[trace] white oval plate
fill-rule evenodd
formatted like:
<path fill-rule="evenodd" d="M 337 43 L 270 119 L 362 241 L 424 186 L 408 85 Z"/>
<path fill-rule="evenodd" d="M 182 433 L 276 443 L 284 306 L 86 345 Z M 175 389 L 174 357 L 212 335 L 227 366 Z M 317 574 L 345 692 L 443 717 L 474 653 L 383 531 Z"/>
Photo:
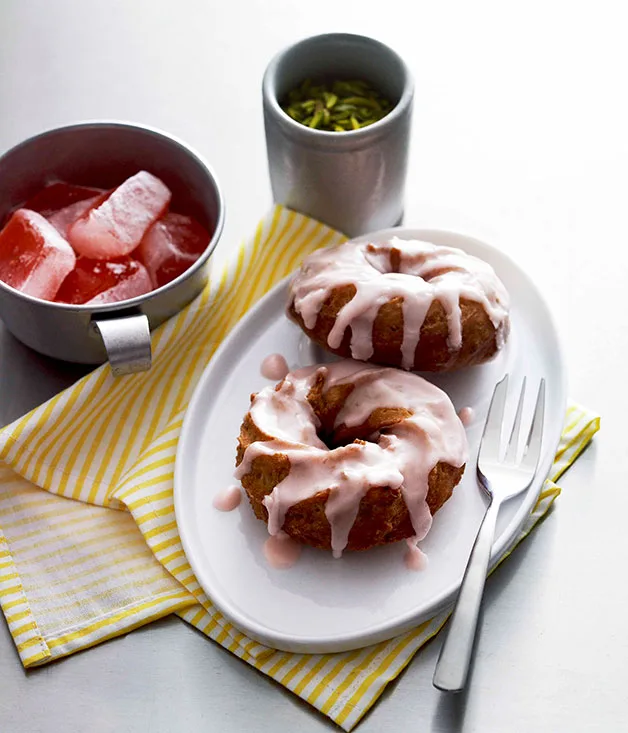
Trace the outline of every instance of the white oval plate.
<path fill-rule="evenodd" d="M 248 410 L 250 394 L 271 383 L 260 375 L 260 365 L 265 356 L 280 351 L 292 369 L 332 358 L 313 345 L 286 317 L 287 281 L 280 283 L 240 322 L 215 355 L 200 380 L 187 411 L 177 453 L 174 492 L 176 517 L 185 552 L 201 586 L 219 609 L 240 631 L 263 644 L 286 651 L 318 653 L 344 651 L 384 640 L 416 626 L 452 602 L 459 587 L 470 551 L 485 509 L 485 501 L 475 480 L 475 462 L 483 425 L 494 386 L 506 371 L 511 374 L 512 397 L 507 414 L 514 414 L 516 394 L 524 374 L 528 376 L 528 417 L 540 377 L 547 381 L 545 431 L 538 475 L 528 492 L 507 502 L 501 509 L 492 559 L 493 564 L 507 552 L 530 512 L 552 464 L 562 429 L 566 402 L 565 375 L 556 331 L 546 304 L 529 277 L 503 253 L 475 239 L 446 231 L 388 229 L 362 238 L 377 242 L 395 235 L 459 247 L 491 263 L 511 293 L 512 332 L 507 344 L 494 362 L 448 375 L 425 375 L 448 392 L 457 409 L 472 406 L 476 417 L 468 429 L 471 454 L 464 477 L 447 504 L 436 514 L 431 532 L 421 544 L 429 559 L 427 569 L 418 573 L 408 570 L 403 563 L 404 543 L 357 553 L 347 553 L 337 561 L 328 552 L 305 548 L 298 563 L 289 570 L 275 570 L 266 563 L 262 549 L 267 533 L 265 524 L 255 518 L 245 497 L 237 510 L 226 514 L 213 509 L 212 497 L 233 483 L 236 443 L 242 418 Z"/>

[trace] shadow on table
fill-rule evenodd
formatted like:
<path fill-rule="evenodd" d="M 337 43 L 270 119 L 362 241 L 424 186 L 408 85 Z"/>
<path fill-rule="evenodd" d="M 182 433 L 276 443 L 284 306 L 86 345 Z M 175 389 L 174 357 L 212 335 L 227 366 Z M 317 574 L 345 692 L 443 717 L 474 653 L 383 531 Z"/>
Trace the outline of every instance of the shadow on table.
<path fill-rule="evenodd" d="M 12 336 L 0 321 L 0 426 L 8 423 L 47 400 L 76 381 L 94 368 L 90 366 L 65 363 L 39 354 L 24 345 Z"/>

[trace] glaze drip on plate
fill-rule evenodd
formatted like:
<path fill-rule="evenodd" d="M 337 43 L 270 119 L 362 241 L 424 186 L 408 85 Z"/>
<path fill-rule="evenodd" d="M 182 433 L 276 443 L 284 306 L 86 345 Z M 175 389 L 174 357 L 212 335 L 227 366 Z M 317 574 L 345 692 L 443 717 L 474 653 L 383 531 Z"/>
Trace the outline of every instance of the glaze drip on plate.
<path fill-rule="evenodd" d="M 415 543 L 414 537 L 406 540 L 407 548 L 404 557 L 404 563 L 409 570 L 416 571 L 421 571 L 426 569 L 428 564 L 427 556 Z"/>
<path fill-rule="evenodd" d="M 289 367 L 285 358 L 280 353 L 274 353 L 265 357 L 261 364 L 260 372 L 264 378 L 276 381 L 283 379 L 289 372 Z"/>
<path fill-rule="evenodd" d="M 269 565 L 274 568 L 280 570 L 287 569 L 293 566 L 299 558 L 303 547 L 285 533 L 280 531 L 269 537 L 264 544 L 263 551 Z"/>
<path fill-rule="evenodd" d="M 351 354 L 355 359 L 369 360 L 374 352 L 372 335 L 374 322 L 381 307 L 395 298 L 402 299 L 403 324 L 402 357 L 401 366 L 405 369 L 412 369 L 423 323 L 433 302 L 440 302 L 447 316 L 449 349 L 453 354 L 461 348 L 462 338 L 461 299 L 478 302 L 483 306 L 496 331 L 496 346 L 501 349 L 508 331 L 509 295 L 489 264 L 456 248 L 441 246 L 418 240 L 402 240 L 396 237 L 379 244 L 352 241 L 333 247 L 316 251 L 307 258 L 292 280 L 290 288 L 293 307 L 303 320 L 306 328 L 314 329 L 322 306 L 336 288 L 351 285 L 355 287 L 355 296 L 338 311 L 335 323 L 326 340 L 331 349 L 339 349 L 347 327 L 351 330 Z"/>
<path fill-rule="evenodd" d="M 238 507 L 241 501 L 242 493 L 240 486 L 231 486 L 226 489 L 218 493 L 214 498 L 212 503 L 215 508 L 220 511 L 227 512 L 232 511 Z"/>
<path fill-rule="evenodd" d="M 266 387 L 253 398 L 249 414 L 259 430 L 271 439 L 252 442 L 247 447 L 235 475 L 240 479 L 250 471 L 254 460 L 261 456 L 286 455 L 290 464 L 290 471 L 263 500 L 268 513 L 268 529 L 271 535 L 277 535 L 282 529 L 287 511 L 296 504 L 329 489 L 324 513 L 331 528 L 331 544 L 334 556 L 339 557 L 346 546 L 363 497 L 372 486 L 400 489 L 410 516 L 416 541 L 424 538 L 431 526 L 432 518 L 426 499 L 429 487 L 429 474 L 440 461 L 460 468 L 467 460 L 467 443 L 464 429 L 448 396 L 438 388 L 418 376 L 389 368 L 382 368 L 347 360 L 332 364 L 311 367 L 291 373 L 276 387 Z M 317 434 L 321 424 L 308 399 L 311 390 L 322 377 L 324 394 L 335 387 L 354 385 L 334 420 L 333 431 L 335 435 L 358 433 L 377 408 L 403 408 L 408 416 L 364 439 L 329 449 Z"/>
<path fill-rule="evenodd" d="M 475 415 L 473 408 L 468 406 L 462 408 L 458 413 L 458 417 L 464 426 L 467 427 L 471 425 L 474 419 Z"/>

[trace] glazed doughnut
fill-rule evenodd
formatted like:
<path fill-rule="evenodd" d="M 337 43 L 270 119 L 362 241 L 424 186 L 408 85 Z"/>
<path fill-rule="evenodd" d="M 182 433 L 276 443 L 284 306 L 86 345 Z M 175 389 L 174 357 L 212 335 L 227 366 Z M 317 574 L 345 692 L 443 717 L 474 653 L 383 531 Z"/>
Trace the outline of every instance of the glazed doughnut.
<path fill-rule="evenodd" d="M 417 375 L 395 369 L 376 367 L 347 359 L 333 364 L 315 366 L 289 373 L 277 386 L 270 386 L 252 396 L 250 408 L 242 423 L 238 446 L 236 478 L 240 479 L 257 517 L 267 522 L 270 535 L 282 530 L 296 540 L 315 547 L 331 549 L 336 557 L 345 549 L 360 550 L 413 537 L 419 542 L 430 529 L 433 514 L 444 504 L 461 478 L 467 457 L 466 433 L 447 394 Z"/>
<path fill-rule="evenodd" d="M 291 281 L 288 314 L 315 343 L 340 356 L 421 371 L 446 371 L 481 363 L 493 357 L 503 345 L 509 333 L 509 299 L 506 289 L 489 264 L 458 249 L 416 240 L 404 240 L 394 237 L 390 241 L 379 243 L 352 241 L 317 251 L 307 257 Z"/>

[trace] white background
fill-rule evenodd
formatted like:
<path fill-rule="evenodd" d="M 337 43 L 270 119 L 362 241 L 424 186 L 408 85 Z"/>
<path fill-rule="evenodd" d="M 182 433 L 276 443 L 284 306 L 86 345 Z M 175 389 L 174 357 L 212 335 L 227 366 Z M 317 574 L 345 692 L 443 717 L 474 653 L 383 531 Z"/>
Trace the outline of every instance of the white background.
<path fill-rule="evenodd" d="M 628 256 L 625 215 L 628 198 L 628 47 L 621 2 L 491 2 L 332 0 L 233 0 L 189 2 L 3 0 L 0 4 L 0 151 L 42 129 L 81 119 L 120 118 L 149 123 L 179 135 L 201 151 L 215 167 L 227 201 L 227 223 L 218 256 L 223 259 L 271 204 L 261 112 L 260 79 L 271 54 L 300 37 L 326 31 L 350 31 L 376 36 L 403 54 L 416 78 L 416 101 L 405 224 L 457 229 L 499 244 L 528 270 L 553 306 L 566 352 L 572 396 L 603 414 L 602 432 L 562 484 L 564 491 L 552 515 L 489 581 L 481 642 L 471 688 L 467 696 L 445 701 L 430 686 L 439 640 L 425 648 L 361 726 L 359 731 L 610 731 L 625 730 L 628 712 L 624 670 L 628 649 L 626 572 L 628 495 L 623 469 L 626 446 L 624 373 L 628 342 L 624 311 Z M 0 623 L 0 731 L 11 733 L 46 731 L 259 731 L 273 725 L 279 732 L 332 730 L 332 724 L 278 686 L 173 618 L 25 676 L 4 625 Z M 34 356 L 0 329 L 0 423 L 5 423 L 54 393 L 81 373 Z"/>

